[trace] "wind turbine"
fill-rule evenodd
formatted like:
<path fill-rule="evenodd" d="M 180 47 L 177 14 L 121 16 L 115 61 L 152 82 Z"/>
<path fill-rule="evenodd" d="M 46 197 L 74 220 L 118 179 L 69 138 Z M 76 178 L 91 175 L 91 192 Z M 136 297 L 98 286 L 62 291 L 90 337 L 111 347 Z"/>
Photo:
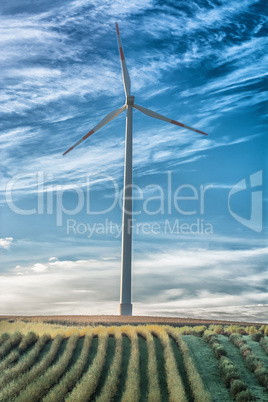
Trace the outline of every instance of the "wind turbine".
<path fill-rule="evenodd" d="M 110 113 L 105 117 L 92 129 L 62 155 L 65 155 L 98 130 L 115 118 L 125 110 L 127 110 L 126 121 L 125 159 L 124 174 L 123 208 L 122 229 L 122 247 L 121 270 L 120 309 L 119 307 L 120 315 L 132 315 L 131 290 L 131 273 L 132 251 L 132 230 L 131 226 L 132 220 L 132 126 L 132 113 L 134 108 L 149 116 L 205 135 L 208 135 L 201 131 L 164 116 L 134 103 L 134 97 L 130 92 L 131 84 L 126 64 L 117 22 L 116 27 L 121 63 L 122 74 L 126 100 L 125 105 Z"/>

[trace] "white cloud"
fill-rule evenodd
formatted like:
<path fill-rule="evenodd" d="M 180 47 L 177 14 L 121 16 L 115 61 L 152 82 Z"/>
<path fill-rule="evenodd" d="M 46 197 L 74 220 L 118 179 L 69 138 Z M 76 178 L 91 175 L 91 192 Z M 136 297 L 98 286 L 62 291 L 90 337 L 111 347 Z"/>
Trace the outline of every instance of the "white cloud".
<path fill-rule="evenodd" d="M 165 253 L 161 252 L 156 257 L 155 253 L 147 255 L 147 261 L 141 260 L 138 265 L 143 266 L 142 272 L 147 273 L 152 265 L 154 268 L 154 272 L 161 272 L 164 266 L 168 266 L 170 270 L 176 269 L 181 264 L 184 268 L 191 269 L 191 268 L 200 270 L 198 277 L 207 275 L 207 270 L 203 271 L 201 267 L 210 269 L 210 267 L 213 267 L 214 276 L 217 277 L 228 272 L 230 276 L 236 276 L 242 274 L 244 265 L 245 267 L 252 264 L 252 259 L 268 255 L 268 248 L 252 248 L 254 249 L 236 250 L 222 250 L 218 249 L 214 250 L 200 249 L 195 249 L 172 251 L 169 250 Z M 231 262 L 238 264 L 235 272 L 232 270 L 229 272 L 229 267 Z M 228 266 L 222 271 L 220 266 Z M 188 280 L 195 280 L 191 275 Z M 188 277 L 188 273 L 185 271 L 185 277 Z M 238 271 L 238 266 L 242 270 Z"/>
<path fill-rule="evenodd" d="M 218 308 L 220 318 L 223 308 L 230 308 L 229 318 L 232 317 L 231 306 L 239 311 L 249 304 L 248 314 L 254 318 L 254 310 L 258 304 L 265 304 L 266 299 L 265 282 L 268 278 L 262 269 L 257 272 L 255 267 L 267 258 L 268 248 L 242 249 L 238 250 L 204 249 L 169 249 L 156 253 L 146 253 L 142 257 L 137 255 L 133 262 L 133 293 L 134 307 L 138 314 L 153 314 L 176 315 L 184 309 L 192 312 L 195 317 L 194 308 L 203 309 L 203 315 L 207 318 L 213 316 L 213 311 Z M 60 261 L 35 263 L 31 265 L 17 267 L 12 274 L 2 276 L 0 284 L 0 300 L 3 314 L 56 314 L 60 312 L 66 314 L 117 314 L 119 299 L 120 269 L 120 259 L 106 260 L 96 258 L 75 261 L 65 260 Z M 17 273 L 25 273 L 18 277 Z M 56 307 L 61 305 L 61 310 Z"/>
<path fill-rule="evenodd" d="M 59 260 L 57 259 L 59 258 L 54 257 L 50 257 L 49 260 L 49 262 L 54 263 Z"/>
<path fill-rule="evenodd" d="M 92 290 L 86 290 L 80 289 L 82 290 L 71 290 L 71 292 L 76 293 L 89 293 L 94 291 Z"/>
<path fill-rule="evenodd" d="M 4 238 L 0 238 L 0 248 L 7 249 L 9 249 L 10 246 L 13 241 L 13 238 L 11 237 L 6 237 Z"/>
<path fill-rule="evenodd" d="M 30 269 L 33 271 L 37 273 L 43 273 L 47 271 L 48 269 L 48 267 L 46 265 L 38 263 L 37 263 Z"/>

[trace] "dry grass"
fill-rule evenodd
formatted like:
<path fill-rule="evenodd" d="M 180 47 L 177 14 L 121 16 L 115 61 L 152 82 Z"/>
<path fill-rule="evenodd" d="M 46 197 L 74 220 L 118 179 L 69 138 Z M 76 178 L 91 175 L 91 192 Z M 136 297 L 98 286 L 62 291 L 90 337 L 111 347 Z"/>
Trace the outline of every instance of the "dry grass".
<path fill-rule="evenodd" d="M 87 360 L 89 355 L 91 343 L 93 338 L 93 333 L 86 335 L 84 341 L 82 350 L 80 355 L 76 363 L 64 376 L 60 381 L 48 394 L 43 400 L 43 402 L 64 402 L 66 394 L 74 387 L 79 380 L 83 373 L 86 366 Z"/>
<path fill-rule="evenodd" d="M 31 351 L 22 358 L 20 360 L 14 367 L 8 369 L 3 372 L 0 378 L 0 388 L 2 388 L 7 384 L 9 383 L 18 376 L 25 372 L 33 365 L 46 342 L 50 339 L 47 335 L 44 335 L 38 340 Z M 24 344 L 23 342 L 23 347 L 27 347 L 25 345 L 27 340 L 29 340 L 28 336 Z"/>
<path fill-rule="evenodd" d="M 2 372 L 0 376 L 0 401 L 7 402 L 12 400 L 33 402 L 41 399 L 45 402 L 86 401 L 93 397 L 102 374 L 106 358 L 109 334 L 115 337 L 115 349 L 110 366 L 96 402 L 107 402 L 112 401 L 118 389 L 123 359 L 123 334 L 130 338 L 130 355 L 127 368 L 126 379 L 121 400 L 125 402 L 139 402 L 140 396 L 145 397 L 150 401 L 160 402 L 162 398 L 159 383 L 159 377 L 162 382 L 164 378 L 160 377 L 158 356 L 156 355 L 155 342 L 153 335 L 158 337 L 163 348 L 161 352 L 161 369 L 165 369 L 165 379 L 170 401 L 187 402 L 185 389 L 194 400 L 200 402 L 208 402 L 212 399 L 206 390 L 187 346 L 183 339 L 182 334 L 201 336 L 209 342 L 217 358 L 221 361 L 220 368 L 227 387 L 231 387 L 232 396 L 237 400 L 249 396 L 244 383 L 239 380 L 229 359 L 222 357 L 225 350 L 218 340 L 216 334 L 229 334 L 234 331 L 245 332 L 245 328 L 239 325 L 210 325 L 209 330 L 203 325 L 195 326 L 174 327 L 165 325 L 111 326 L 75 326 L 34 322 L 24 322 L 19 320 L 12 323 L 0 321 L 0 368 Z M 148 391 L 146 386 L 147 395 L 141 395 L 140 372 L 140 361 L 145 364 L 145 360 L 140 358 L 140 348 L 138 334 L 146 340 L 147 350 L 147 363 Z M 252 369 L 262 385 L 268 385 L 267 378 L 267 371 L 254 356 L 250 353 L 251 360 L 246 358 L 248 366 L 252 365 Z M 93 336 L 98 337 L 98 349 L 94 359 L 85 373 L 90 351 L 90 346 Z M 230 336 L 233 342 L 237 344 L 243 354 L 251 352 L 239 334 Z M 78 339 L 83 336 L 85 338 L 80 355 L 69 369 L 69 367 Z M 40 342 L 45 343 L 50 337 L 54 338 L 50 347 L 38 363 L 35 362 L 40 352 Z M 253 338 L 260 334 L 262 342 L 266 341 L 262 334 L 267 330 L 265 325 L 258 332 L 256 327 L 248 326 Z M 62 354 L 57 358 L 60 346 L 64 338 L 68 339 Z M 170 337 L 174 339 L 179 347 L 181 354 L 173 348 L 174 344 Z M 24 353 L 33 342 L 31 350 Z M 146 346 L 143 341 L 141 351 Z M 164 359 L 162 367 L 162 352 Z M 145 369 L 142 365 L 141 372 Z"/>
<path fill-rule="evenodd" d="M 35 381 L 31 382 L 31 383 L 25 390 L 21 392 L 18 398 L 18 401 L 23 402 L 35 402 L 39 401 L 49 388 L 53 386 L 58 380 L 65 371 L 66 370 L 71 359 L 78 340 L 80 335 L 76 334 L 77 335 L 71 335 L 68 341 L 65 349 L 62 355 L 56 363 L 52 366 L 48 368 L 44 374 Z"/>
<path fill-rule="evenodd" d="M 14 332 L 2 345 L 0 348 L 0 359 L 5 358 L 3 357 L 7 356 L 12 348 L 20 343 L 22 339 L 22 334 L 16 331 Z"/>
<path fill-rule="evenodd" d="M 158 337 L 163 347 L 164 351 L 165 367 L 167 378 L 167 383 L 169 394 L 169 398 L 170 402 L 187 402 L 187 399 L 183 384 L 177 368 L 177 364 L 170 344 L 170 340 L 168 335 L 163 327 L 157 326 L 149 326 L 148 328 L 152 333 Z"/>
<path fill-rule="evenodd" d="M 41 361 L 41 362 L 34 366 L 28 371 L 17 379 L 12 381 L 5 387 L 0 391 L 0 401 L 7 401 L 11 400 L 30 384 L 33 381 L 45 372 L 54 360 L 60 346 L 64 338 L 59 334 L 55 338 L 48 353 L 46 355 Z M 48 335 L 43 335 L 44 337 Z"/>
<path fill-rule="evenodd" d="M 140 389 L 139 384 L 140 386 L 139 371 L 139 351 L 138 336 L 135 327 L 129 326 L 124 326 L 120 328 L 122 333 L 126 335 L 130 339 L 131 343 L 131 352 L 127 372 L 127 378 L 123 395 L 121 400 L 124 402 L 138 402 L 140 398 Z"/>
<path fill-rule="evenodd" d="M 148 401 L 161 402 L 161 393 L 159 385 L 158 376 L 157 360 L 154 341 L 153 337 L 151 333 L 147 327 L 141 326 L 137 326 L 137 332 L 146 339 L 147 348 L 148 356 L 148 369 L 147 367 L 148 375 L 148 382 L 149 380 L 148 389 L 149 387 L 148 396 Z"/>
<path fill-rule="evenodd" d="M 189 351 L 187 344 L 184 342 L 180 333 L 177 329 L 170 327 L 166 327 L 166 330 L 169 335 L 173 337 L 180 349 L 183 357 L 184 365 L 189 381 L 191 388 L 195 401 L 202 402 L 210 402 L 211 400 L 210 394 L 206 391 L 202 380 L 199 374 L 196 369 L 195 365 Z"/>
<path fill-rule="evenodd" d="M 98 398 L 96 398 L 96 402 L 107 402 L 112 400 L 116 392 L 119 381 L 120 376 L 122 359 L 123 345 L 123 340 L 121 331 L 117 327 L 116 329 L 112 328 L 109 332 L 109 334 L 113 334 L 115 339 L 116 344 L 114 357 L 106 380 L 104 385 Z"/>
<path fill-rule="evenodd" d="M 98 384 L 99 379 L 105 362 L 109 334 L 106 328 L 100 327 L 93 332 L 98 335 L 99 343 L 97 353 L 92 364 L 82 378 L 77 384 L 68 397 L 67 395 L 66 401 L 71 402 L 85 402 L 89 400 L 91 396 L 94 392 Z"/>

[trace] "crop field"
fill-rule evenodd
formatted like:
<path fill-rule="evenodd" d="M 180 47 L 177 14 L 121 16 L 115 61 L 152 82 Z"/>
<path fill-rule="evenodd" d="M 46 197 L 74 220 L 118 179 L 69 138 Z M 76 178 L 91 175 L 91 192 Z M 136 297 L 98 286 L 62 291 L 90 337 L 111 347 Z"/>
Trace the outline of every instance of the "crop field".
<path fill-rule="evenodd" d="M 176 327 L 168 325 L 74 326 L 16 321 L 10 322 L 3 320 L 0 324 L 0 401 L 11 401 L 30 402 L 35 401 L 52 402 L 64 401 L 73 402 L 94 401 L 98 402 L 115 401 L 133 402 L 144 401 L 198 401 L 202 402 L 241 401 L 268 401 L 268 326 L 250 327 L 216 325 L 187 327 Z"/>

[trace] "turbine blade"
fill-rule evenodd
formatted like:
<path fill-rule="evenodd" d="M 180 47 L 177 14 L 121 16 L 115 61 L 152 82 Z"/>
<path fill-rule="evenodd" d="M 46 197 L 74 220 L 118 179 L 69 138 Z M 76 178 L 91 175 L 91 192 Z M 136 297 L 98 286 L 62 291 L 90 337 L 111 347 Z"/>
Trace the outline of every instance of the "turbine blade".
<path fill-rule="evenodd" d="M 126 96 L 130 95 L 130 86 L 131 88 L 130 80 L 126 64 L 121 40 L 118 25 L 116 21 L 116 28 L 118 41 L 119 47 L 120 56 L 122 73 L 123 79 L 124 88 Z"/>
<path fill-rule="evenodd" d="M 66 151 L 62 154 L 65 155 L 73 149 L 90 136 L 102 127 L 118 116 L 120 114 L 126 109 L 126 105 L 125 105 L 120 108 L 110 113 L 105 117 L 91 130 L 85 135 L 77 142 L 71 147 Z"/>
<path fill-rule="evenodd" d="M 190 130 L 200 133 L 204 135 L 209 135 L 197 129 L 196 129 L 181 123 L 166 117 L 162 115 L 152 111 L 151 110 L 135 104 L 134 103 L 133 107 L 140 111 L 146 115 L 147 115 L 154 118 L 171 123 Z"/>

